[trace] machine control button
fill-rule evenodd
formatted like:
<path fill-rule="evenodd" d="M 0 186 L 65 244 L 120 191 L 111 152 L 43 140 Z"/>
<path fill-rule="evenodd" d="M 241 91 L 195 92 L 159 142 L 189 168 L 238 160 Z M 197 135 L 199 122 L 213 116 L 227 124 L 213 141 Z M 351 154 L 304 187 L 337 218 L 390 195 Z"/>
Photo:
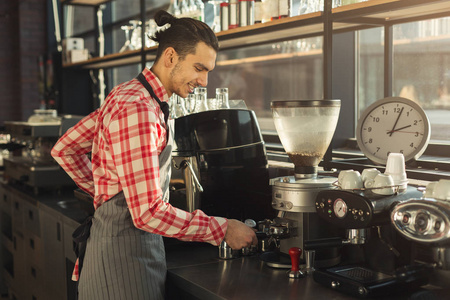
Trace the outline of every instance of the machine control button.
<path fill-rule="evenodd" d="M 291 209 L 293 208 L 293 203 L 291 202 L 286 202 L 285 207 L 286 205 L 286 208 L 290 210 Z"/>
<path fill-rule="evenodd" d="M 403 215 L 402 221 L 404 224 L 408 224 L 410 222 L 410 218 L 411 218 L 410 214 L 406 213 Z"/>
<path fill-rule="evenodd" d="M 361 217 L 362 216 L 364 212 L 361 210 L 359 210 L 358 213 Z"/>
<path fill-rule="evenodd" d="M 338 288 L 340 286 L 340 282 L 338 281 L 332 281 L 331 283 L 331 287 L 334 289 Z"/>
<path fill-rule="evenodd" d="M 324 203 L 320 203 L 320 208 L 324 208 L 325 204 Z"/>
<path fill-rule="evenodd" d="M 424 233 L 428 228 L 429 223 L 430 220 L 428 215 L 422 212 L 421 212 L 417 214 L 415 218 L 415 223 L 414 225 L 416 230 L 420 233 Z"/>
<path fill-rule="evenodd" d="M 441 220 L 436 220 L 435 225 L 434 223 L 434 228 L 436 232 L 439 232 L 441 230 L 441 226 L 442 224 Z"/>

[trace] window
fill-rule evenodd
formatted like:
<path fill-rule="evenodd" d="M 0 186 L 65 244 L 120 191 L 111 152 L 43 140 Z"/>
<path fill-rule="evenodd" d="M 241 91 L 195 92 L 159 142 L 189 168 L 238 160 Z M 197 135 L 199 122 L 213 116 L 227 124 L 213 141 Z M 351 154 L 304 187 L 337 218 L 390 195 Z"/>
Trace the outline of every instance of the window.
<path fill-rule="evenodd" d="M 442 18 L 396 25 L 393 28 L 393 76 L 392 89 L 393 95 L 407 98 L 418 102 L 425 110 L 429 118 L 431 126 L 431 142 L 444 143 L 450 143 L 450 30 L 450 17 Z M 375 101 L 383 97 L 384 35 L 383 27 L 359 32 L 359 48 L 358 93 L 359 113 Z"/>
<path fill-rule="evenodd" d="M 229 50 L 223 50 L 219 52 L 215 70 L 209 75 L 208 91 L 209 97 L 214 97 L 215 87 L 229 87 L 229 99 L 243 99 L 249 108 L 255 111 L 262 130 L 269 131 L 275 131 L 269 102 L 277 100 L 322 99 L 323 89 L 323 75 L 322 37 L 316 37 L 305 39 L 288 41 L 272 44 Z"/>

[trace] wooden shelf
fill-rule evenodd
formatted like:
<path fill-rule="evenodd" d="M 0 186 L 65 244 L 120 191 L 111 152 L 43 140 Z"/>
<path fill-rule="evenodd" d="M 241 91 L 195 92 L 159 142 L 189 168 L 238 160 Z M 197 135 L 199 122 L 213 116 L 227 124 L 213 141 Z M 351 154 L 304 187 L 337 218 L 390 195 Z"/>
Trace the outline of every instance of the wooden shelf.
<path fill-rule="evenodd" d="M 357 3 L 338 7 L 332 10 L 333 31 L 348 31 L 357 30 L 366 27 L 375 27 L 403 23 L 428 18 L 450 16 L 450 1 L 446 0 L 410 0 L 406 1 L 402 0 L 369 0 L 371 1 Z"/>
<path fill-rule="evenodd" d="M 84 5 L 93 6 L 97 6 L 101 4 L 107 3 L 113 1 L 111 0 L 61 0 L 61 3 L 67 5 Z"/>
<path fill-rule="evenodd" d="M 382 26 L 411 21 L 416 19 L 436 17 L 450 16 L 450 1 L 446 0 L 372 0 L 338 7 L 332 10 L 331 18 L 333 23 L 333 32 L 351 31 Z M 324 35 L 324 15 L 322 11 L 273 21 L 224 31 L 217 33 L 221 50 L 227 49 L 238 48 L 267 43 Z M 94 69 L 115 67 L 125 65 L 141 63 L 142 50 L 135 50 L 122 53 L 111 54 L 81 62 L 63 65 L 64 68 L 77 68 Z M 157 47 L 144 49 L 146 61 L 154 60 Z M 64 3 L 83 2 L 98 3 L 107 1 L 95 0 L 65 0 Z"/>
<path fill-rule="evenodd" d="M 97 57 L 89 59 L 89 60 L 66 64 L 63 65 L 64 68 L 73 68 L 96 69 L 105 68 L 116 67 L 133 64 L 137 64 L 141 62 L 141 50 L 139 49 L 137 50 L 127 51 L 125 52 L 106 55 L 102 57 Z M 156 56 L 156 47 L 143 49 L 146 56 L 146 60 L 149 61 L 154 60 Z"/>

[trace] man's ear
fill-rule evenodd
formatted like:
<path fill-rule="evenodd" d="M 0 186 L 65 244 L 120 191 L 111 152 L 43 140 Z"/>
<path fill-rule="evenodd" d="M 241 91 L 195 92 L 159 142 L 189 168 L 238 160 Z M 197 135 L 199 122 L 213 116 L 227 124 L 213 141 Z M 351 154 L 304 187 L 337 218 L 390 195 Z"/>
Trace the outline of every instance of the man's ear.
<path fill-rule="evenodd" d="M 164 62 L 166 67 L 169 68 L 175 66 L 178 60 L 178 55 L 174 48 L 173 47 L 169 47 L 165 49 L 163 54 L 164 58 Z"/>

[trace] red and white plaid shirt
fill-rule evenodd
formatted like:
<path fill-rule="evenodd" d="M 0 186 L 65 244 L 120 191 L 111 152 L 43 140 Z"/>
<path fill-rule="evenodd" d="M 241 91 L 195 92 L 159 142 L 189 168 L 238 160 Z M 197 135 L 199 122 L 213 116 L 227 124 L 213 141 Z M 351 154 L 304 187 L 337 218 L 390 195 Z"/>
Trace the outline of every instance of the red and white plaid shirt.
<path fill-rule="evenodd" d="M 200 241 L 218 245 L 223 240 L 227 227 L 227 219 L 218 217 L 209 217 L 200 210 L 190 213 L 176 208 L 162 200 L 159 172 L 159 155 L 167 143 L 164 116 L 157 101 L 151 97 L 137 78 L 114 87 L 101 107 L 84 118 L 61 137 L 50 153 L 80 188 L 94 197 L 94 208 L 96 209 L 113 196 L 123 191 L 135 226 L 142 230 L 186 241 Z M 168 94 L 157 77 L 146 68 L 143 73 L 161 101 L 169 101 Z M 78 260 L 73 275 L 73 280 L 78 280 Z M 91 160 L 85 155 L 91 151 Z"/>

